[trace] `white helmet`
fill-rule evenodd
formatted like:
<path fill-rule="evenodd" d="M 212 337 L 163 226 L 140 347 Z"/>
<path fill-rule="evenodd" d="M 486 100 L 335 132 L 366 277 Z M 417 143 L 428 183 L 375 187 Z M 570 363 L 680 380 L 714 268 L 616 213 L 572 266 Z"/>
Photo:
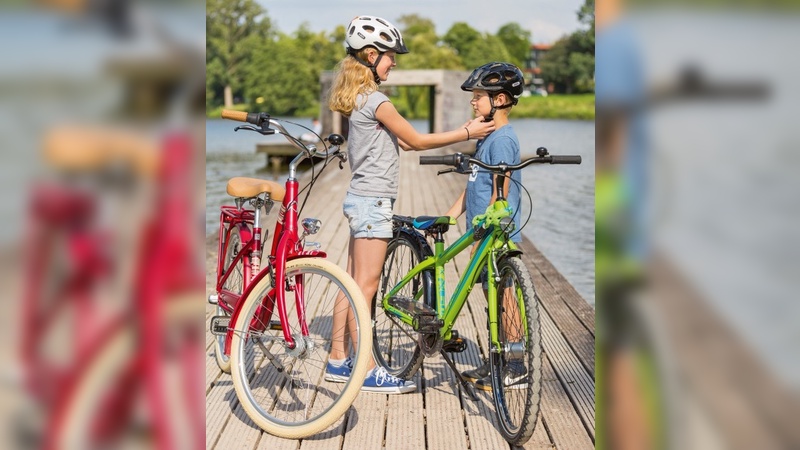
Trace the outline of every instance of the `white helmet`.
<path fill-rule="evenodd" d="M 399 54 L 404 54 L 409 52 L 403 41 L 402 35 L 396 27 L 389 22 L 379 17 L 363 15 L 355 17 L 350 23 L 346 31 L 345 45 L 349 54 L 353 54 L 357 51 L 369 46 L 375 47 L 381 53 L 392 50 Z"/>

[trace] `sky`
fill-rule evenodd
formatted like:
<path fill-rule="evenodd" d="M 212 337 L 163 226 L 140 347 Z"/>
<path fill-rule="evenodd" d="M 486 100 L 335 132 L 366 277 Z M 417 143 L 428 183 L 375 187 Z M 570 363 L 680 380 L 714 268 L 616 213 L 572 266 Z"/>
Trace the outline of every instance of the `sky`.
<path fill-rule="evenodd" d="M 584 0 L 496 0 L 492 1 L 464 0 L 367 0 L 257 0 L 266 10 L 273 23 L 284 33 L 292 33 L 304 22 L 308 23 L 312 31 L 332 31 L 339 24 L 346 25 L 355 15 L 373 15 L 382 17 L 397 25 L 400 16 L 414 14 L 433 20 L 438 35 L 443 35 L 455 22 L 464 22 L 481 32 L 496 33 L 501 26 L 510 22 L 516 22 L 524 29 L 531 31 L 533 43 L 552 43 L 560 37 L 582 27 L 576 15 Z"/>

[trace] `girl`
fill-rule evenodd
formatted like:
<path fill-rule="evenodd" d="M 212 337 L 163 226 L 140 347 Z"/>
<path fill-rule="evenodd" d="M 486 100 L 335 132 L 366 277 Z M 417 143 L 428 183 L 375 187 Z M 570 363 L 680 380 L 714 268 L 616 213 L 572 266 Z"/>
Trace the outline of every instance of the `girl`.
<path fill-rule="evenodd" d="M 482 116 L 472 120 L 457 130 L 432 134 L 420 134 L 397 111 L 387 96 L 377 90 L 379 83 L 386 80 L 392 68 L 396 66 L 396 54 L 409 53 L 400 33 L 389 21 L 373 16 L 357 16 L 347 27 L 345 40 L 347 55 L 339 64 L 329 99 L 329 108 L 349 117 L 349 133 L 348 152 L 352 178 L 342 209 L 349 222 L 351 236 L 349 241 L 347 270 L 362 290 L 365 298 L 370 302 L 376 293 L 389 239 L 392 237 L 392 208 L 398 192 L 399 172 L 399 150 L 427 150 L 471 139 L 479 139 L 488 135 L 494 128 L 494 122 L 482 122 Z M 336 314 L 333 319 L 334 337 L 325 377 L 330 381 L 346 381 L 350 373 L 351 361 L 347 353 L 344 336 L 345 317 Z M 416 390 L 416 384 L 389 375 L 383 367 L 377 367 L 371 362 L 372 367 L 363 385 L 362 391 L 385 393 L 402 393 Z"/>

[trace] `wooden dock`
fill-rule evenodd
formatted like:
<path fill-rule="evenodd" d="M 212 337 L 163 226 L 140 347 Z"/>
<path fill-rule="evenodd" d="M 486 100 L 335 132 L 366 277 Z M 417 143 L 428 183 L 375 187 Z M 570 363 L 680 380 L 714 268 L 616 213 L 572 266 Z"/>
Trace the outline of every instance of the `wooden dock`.
<path fill-rule="evenodd" d="M 281 439 L 263 432 L 246 416 L 236 397 L 230 376 L 220 372 L 214 362 L 213 337 L 209 334 L 207 338 L 206 391 L 206 440 L 208 449 L 343 449 L 372 450 L 428 449 L 432 450 L 477 449 L 495 450 L 509 447 L 497 429 L 493 403 L 487 393 L 477 390 L 479 401 L 471 401 L 461 389 L 443 360 L 438 356 L 427 359 L 415 377 L 417 392 L 401 395 L 360 394 L 344 418 L 327 431 L 302 440 Z M 539 297 L 544 348 L 541 410 L 534 435 L 523 449 L 592 449 L 595 441 L 595 336 L 594 310 L 530 242 L 524 240 L 524 261 L 530 270 Z M 401 187 L 394 213 L 408 215 L 443 214 L 464 188 L 465 178 L 453 175 L 436 177 L 437 166 L 418 166 L 419 153 L 401 152 Z M 348 227 L 340 209 L 349 183 L 349 172 L 331 164 L 316 185 L 301 216 L 321 218 L 323 226 L 318 238 L 331 261 L 345 267 Z M 460 334 L 469 341 L 467 351 L 455 355 L 454 361 L 461 371 L 479 366 L 483 357 L 476 342 L 487 342 L 485 300 L 480 290 L 475 290 L 456 324 Z M 207 245 L 207 293 L 212 293 L 217 248 L 215 236 L 211 236 Z M 447 284 L 454 286 L 460 270 L 466 266 L 468 254 L 463 252 L 447 270 Z M 464 217 L 448 236 L 449 242 L 464 232 Z M 277 214 L 277 205 L 265 225 L 271 229 Z M 213 315 L 213 306 L 207 305 L 207 319 Z"/>

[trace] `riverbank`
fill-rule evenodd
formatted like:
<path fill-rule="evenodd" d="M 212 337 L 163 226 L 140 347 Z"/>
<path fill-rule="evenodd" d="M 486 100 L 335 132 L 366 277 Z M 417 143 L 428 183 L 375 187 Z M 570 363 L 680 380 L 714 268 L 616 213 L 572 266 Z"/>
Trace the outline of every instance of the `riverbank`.
<path fill-rule="evenodd" d="M 550 95 L 546 97 L 536 96 L 522 97 L 513 110 L 512 117 L 517 118 L 557 119 L 572 120 L 595 120 L 595 94 L 576 94 L 574 95 Z M 222 107 L 207 110 L 207 118 L 221 118 Z M 297 117 L 312 117 L 315 113 L 306 113 L 309 111 L 320 111 L 318 102 Z M 250 106 L 246 104 L 237 104 L 229 109 L 247 111 Z M 423 119 L 426 117 L 414 117 L 410 115 L 407 119 Z"/>

